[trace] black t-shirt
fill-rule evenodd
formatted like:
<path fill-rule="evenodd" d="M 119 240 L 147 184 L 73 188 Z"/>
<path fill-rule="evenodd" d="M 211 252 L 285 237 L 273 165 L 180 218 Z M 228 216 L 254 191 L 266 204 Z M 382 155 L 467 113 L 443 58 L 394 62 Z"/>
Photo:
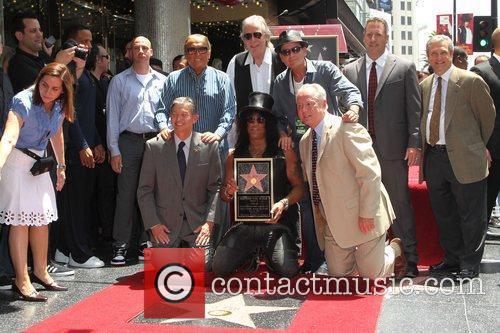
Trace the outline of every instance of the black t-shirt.
<path fill-rule="evenodd" d="M 14 93 L 16 94 L 32 85 L 35 81 L 39 73 L 49 59 L 42 51 L 39 56 L 32 55 L 16 47 L 15 54 L 9 62 L 8 75 L 13 87 Z"/>

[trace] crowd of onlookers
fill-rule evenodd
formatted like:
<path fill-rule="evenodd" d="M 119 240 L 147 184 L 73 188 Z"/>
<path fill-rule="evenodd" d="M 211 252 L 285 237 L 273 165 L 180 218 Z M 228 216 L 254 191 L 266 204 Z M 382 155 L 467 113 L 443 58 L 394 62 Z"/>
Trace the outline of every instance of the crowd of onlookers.
<path fill-rule="evenodd" d="M 206 35 L 194 34 L 186 37 L 183 54 L 173 58 L 171 74 L 164 71 L 162 61 L 153 57 L 153 44 L 141 35 L 124 45 L 124 61 L 117 64 L 117 74 L 110 73 L 110 55 L 104 46 L 94 42 L 90 28 L 79 24 L 66 29 L 59 50 L 45 39 L 37 17 L 28 14 L 17 16 L 11 27 L 18 45 L 3 64 L 1 75 L 0 207 L 0 286 L 11 287 L 20 298 L 29 301 L 47 301 L 33 286 L 33 282 L 53 291 L 68 290 L 52 277 L 74 274 L 73 268 L 103 268 L 102 249 L 110 253 L 112 267 L 143 259 L 147 247 L 204 247 L 206 269 L 223 276 L 240 269 L 254 270 L 263 257 L 273 272 L 289 278 L 299 273 L 327 271 L 331 276 L 414 277 L 419 275 L 415 219 L 408 186 L 408 167 L 420 166 L 421 180 L 426 180 L 445 255 L 442 262 L 429 268 L 433 272 L 451 274 L 458 279 L 478 276 L 488 221 L 500 186 L 497 147 L 500 139 L 495 116 L 499 86 L 500 29 L 493 34 L 494 56 L 476 58 L 475 68 L 467 72 L 467 54 L 444 35 L 433 36 L 427 44 L 428 72 L 417 72 L 414 64 L 387 52 L 388 26 L 382 18 L 369 18 L 363 35 L 367 54 L 339 69 L 331 62 L 307 58 L 309 44 L 298 30 L 283 30 L 273 47 L 269 27 L 261 16 L 253 15 L 242 21 L 241 38 L 246 49 L 232 58 L 225 73 L 209 65 L 212 47 Z M 272 191 L 268 211 L 238 219 L 242 193 L 257 194 Z M 253 166 L 235 178 L 234 168 L 242 157 L 249 167 L 265 159 L 274 166 L 273 180 Z M 304 264 L 297 261 L 303 247 Z M 264 205 L 262 197 L 254 212 Z"/>

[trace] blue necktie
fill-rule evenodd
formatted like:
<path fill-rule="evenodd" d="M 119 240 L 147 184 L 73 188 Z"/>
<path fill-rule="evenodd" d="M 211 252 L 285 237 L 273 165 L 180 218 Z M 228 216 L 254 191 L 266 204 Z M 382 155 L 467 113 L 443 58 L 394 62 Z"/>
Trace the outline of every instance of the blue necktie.
<path fill-rule="evenodd" d="M 177 155 L 178 162 L 182 183 L 184 183 L 184 181 L 186 170 L 186 159 L 183 148 L 185 146 L 185 142 L 181 141 L 178 146 Z"/>
<path fill-rule="evenodd" d="M 317 138 L 315 130 L 311 128 L 312 132 L 312 186 L 312 196 L 314 205 L 319 205 L 320 201 L 319 189 L 317 184 L 316 173 L 317 160 L 318 156 Z"/>

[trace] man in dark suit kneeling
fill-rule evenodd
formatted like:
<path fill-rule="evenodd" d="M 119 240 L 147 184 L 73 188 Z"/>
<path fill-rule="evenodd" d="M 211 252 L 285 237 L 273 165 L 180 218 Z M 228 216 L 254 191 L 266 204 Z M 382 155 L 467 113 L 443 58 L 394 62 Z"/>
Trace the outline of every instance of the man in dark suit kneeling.
<path fill-rule="evenodd" d="M 174 100 L 171 107 L 170 118 L 173 129 L 173 135 L 166 141 L 159 137 L 147 141 L 144 156 L 137 194 L 145 229 L 151 232 L 154 247 L 204 247 L 206 251 L 206 267 L 210 267 L 212 254 L 211 239 L 214 224 L 217 223 L 216 210 L 219 200 L 219 189 L 221 182 L 221 164 L 218 151 L 218 142 L 205 143 L 201 142 L 201 134 L 193 131 L 193 126 L 199 117 L 196 112 L 194 103 L 190 97 L 179 97 Z"/>

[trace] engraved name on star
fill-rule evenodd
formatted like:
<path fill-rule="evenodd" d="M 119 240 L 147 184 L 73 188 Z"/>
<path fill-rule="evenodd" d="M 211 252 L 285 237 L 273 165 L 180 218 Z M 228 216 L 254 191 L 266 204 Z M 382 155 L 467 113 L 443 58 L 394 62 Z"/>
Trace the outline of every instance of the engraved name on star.
<path fill-rule="evenodd" d="M 246 183 L 244 191 L 245 192 L 254 187 L 263 192 L 262 184 L 261 181 L 268 175 L 264 174 L 261 174 L 257 173 L 255 166 L 256 165 L 252 165 L 252 167 L 249 173 L 247 174 L 241 174 L 240 176 L 245 179 Z"/>

